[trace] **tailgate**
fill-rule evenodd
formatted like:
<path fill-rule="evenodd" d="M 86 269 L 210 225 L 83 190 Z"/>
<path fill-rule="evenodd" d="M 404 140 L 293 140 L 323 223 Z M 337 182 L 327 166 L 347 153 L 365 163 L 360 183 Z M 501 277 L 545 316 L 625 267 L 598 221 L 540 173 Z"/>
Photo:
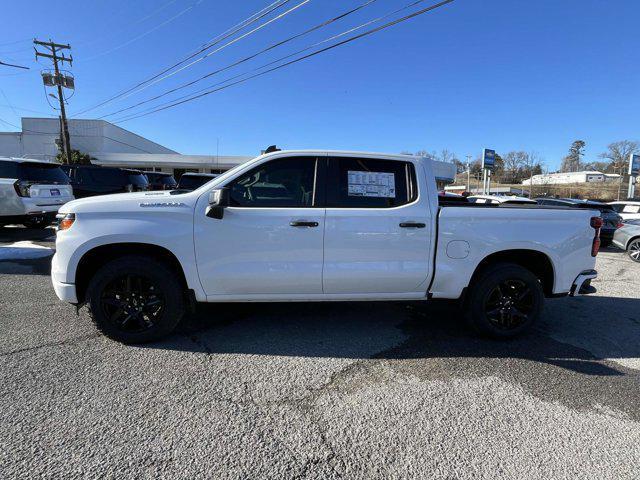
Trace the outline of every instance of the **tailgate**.
<path fill-rule="evenodd" d="M 29 188 L 30 197 L 37 200 L 41 199 L 45 200 L 49 199 L 54 200 L 63 199 L 67 202 L 72 196 L 72 188 L 70 185 L 48 184 L 32 184 Z"/>

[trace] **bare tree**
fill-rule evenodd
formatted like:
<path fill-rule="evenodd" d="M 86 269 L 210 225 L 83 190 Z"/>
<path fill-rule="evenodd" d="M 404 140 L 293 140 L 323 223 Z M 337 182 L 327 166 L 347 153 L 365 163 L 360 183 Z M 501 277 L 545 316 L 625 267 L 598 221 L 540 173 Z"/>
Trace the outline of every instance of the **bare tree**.
<path fill-rule="evenodd" d="M 607 147 L 607 151 L 600 154 L 598 157 L 609 160 L 610 163 L 608 169 L 620 174 L 620 181 L 619 181 L 617 198 L 620 199 L 621 193 L 621 187 L 624 180 L 625 171 L 631 154 L 639 152 L 640 147 L 639 142 L 627 140 L 622 140 L 611 143 Z"/>

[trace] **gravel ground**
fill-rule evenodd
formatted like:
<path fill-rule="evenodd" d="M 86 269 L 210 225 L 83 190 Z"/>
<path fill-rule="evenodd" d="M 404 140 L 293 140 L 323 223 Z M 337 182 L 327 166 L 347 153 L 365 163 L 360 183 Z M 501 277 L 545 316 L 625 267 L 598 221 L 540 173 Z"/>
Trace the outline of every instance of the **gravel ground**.
<path fill-rule="evenodd" d="M 598 255 L 598 292 L 590 297 L 548 300 L 542 322 L 532 333 L 508 343 L 475 338 L 462 326 L 455 306 L 394 303 L 224 305 L 202 307 L 167 341 L 143 347 L 123 346 L 96 334 L 84 312 L 57 301 L 48 276 L 49 256 L 26 252 L 39 247 L 52 248 L 51 233 L 3 229 L 0 238 L 0 304 L 0 478 L 8 478 L 458 478 L 639 478 L 640 448 L 640 267 L 620 252 L 611 249 Z"/>

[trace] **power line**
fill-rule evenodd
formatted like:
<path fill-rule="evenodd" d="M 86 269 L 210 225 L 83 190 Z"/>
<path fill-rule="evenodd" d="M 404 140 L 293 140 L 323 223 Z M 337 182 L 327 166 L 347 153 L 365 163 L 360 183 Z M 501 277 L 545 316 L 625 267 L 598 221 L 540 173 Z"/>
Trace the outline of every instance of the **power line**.
<path fill-rule="evenodd" d="M 75 115 L 79 115 L 100 107 L 117 99 L 143 85 L 159 77 L 165 73 L 182 64 L 201 53 L 214 46 L 220 42 L 240 31 L 244 28 L 256 22 L 273 11 L 290 2 L 292 0 L 277 0 L 264 8 L 215 37 L 205 44 L 198 50 L 185 58 L 166 68 L 160 72 L 113 96 L 92 107 L 77 112 Z"/>
<path fill-rule="evenodd" d="M 169 105 L 176 101 L 191 97 L 195 94 L 211 89 L 258 71 L 305 52 L 311 50 L 316 47 L 345 36 L 353 32 L 391 17 L 403 11 L 425 2 L 427 0 L 416 0 L 393 11 L 346 30 L 338 34 L 334 35 L 289 54 L 250 70 L 227 78 L 221 81 L 190 93 L 176 98 L 168 102 L 149 108 L 138 113 L 146 113 L 160 106 Z M 195 83 L 201 79 L 219 72 L 227 68 L 225 67 L 200 78 L 190 84 Z M 181 88 L 177 88 L 159 95 L 149 100 L 154 100 Z M 143 103 L 139 101 L 139 104 L 114 112 L 113 114 L 118 113 L 128 110 Z M 109 114 L 99 118 L 103 118 L 113 115 Z"/>
<path fill-rule="evenodd" d="M 205 0 L 199 0 L 188 7 L 182 10 L 175 15 L 143 33 L 138 35 L 127 41 L 103 52 L 89 57 L 82 60 L 82 63 L 97 59 L 121 49 L 152 33 L 175 20 L 193 9 L 203 2 Z"/>
<path fill-rule="evenodd" d="M 150 13 L 141 18 L 130 23 L 118 29 L 118 31 L 122 31 L 130 27 L 144 22 L 154 16 L 158 13 L 176 2 L 178 0 L 170 0 L 159 7 L 155 9 Z M 113 30 L 107 34 L 95 37 L 82 41 L 74 42 L 76 47 L 81 46 L 85 46 L 94 44 L 101 41 L 102 39 L 114 36 Z"/>
<path fill-rule="evenodd" d="M 378 0 L 369 0 L 361 4 L 332 18 L 322 22 L 304 31 L 289 37 L 281 41 L 275 43 L 251 55 L 250 55 L 219 69 L 206 74 L 194 80 L 164 92 L 156 96 L 133 105 L 102 116 L 97 118 L 100 119 L 115 115 L 132 109 L 193 85 L 207 78 L 241 64 L 271 50 L 310 33 L 328 25 L 346 17 L 364 8 Z"/>
<path fill-rule="evenodd" d="M 11 64 L 0 61 L 0 65 L 2 66 L 6 66 L 16 68 L 22 69 L 29 70 L 29 67 L 25 67 L 25 66 Z"/>
<path fill-rule="evenodd" d="M 455 0 L 444 0 L 440 2 L 410 14 L 346 39 L 303 56 L 272 68 L 213 90 L 208 91 L 181 101 L 153 110 L 149 112 L 124 118 L 113 123 L 120 123 L 145 116 L 183 104 L 216 92 L 280 69 L 299 62 L 330 50 L 375 33 L 405 21 L 453 2 Z"/>
<path fill-rule="evenodd" d="M 195 60 L 165 75 L 150 82 L 136 90 L 129 93 L 121 98 L 124 99 L 174 75 L 188 68 L 231 45 L 252 34 L 273 22 L 276 21 L 308 3 L 310 0 L 303 0 L 293 7 L 279 15 L 269 20 L 240 36 Z"/>

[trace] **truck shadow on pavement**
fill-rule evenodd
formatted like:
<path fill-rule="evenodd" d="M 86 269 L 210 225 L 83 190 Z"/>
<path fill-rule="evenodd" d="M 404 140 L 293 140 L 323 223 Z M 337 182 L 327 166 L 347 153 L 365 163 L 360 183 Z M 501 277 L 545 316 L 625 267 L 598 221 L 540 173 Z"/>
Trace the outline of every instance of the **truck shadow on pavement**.
<path fill-rule="evenodd" d="M 534 330 L 515 339 L 503 341 L 479 337 L 466 326 L 461 312 L 453 302 L 433 303 L 288 303 L 222 304 L 200 305 L 196 313 L 187 315 L 179 329 L 179 334 L 165 341 L 150 345 L 151 348 L 172 349 L 208 353 L 230 353 L 306 357 L 402 359 L 444 357 L 467 358 L 514 358 L 545 363 L 586 375 L 625 375 L 630 369 L 618 363 L 602 360 L 617 359 L 622 363 L 637 361 L 633 368 L 640 367 L 640 299 L 601 297 L 582 297 L 549 300 L 541 321 Z"/>
<path fill-rule="evenodd" d="M 149 348 L 187 351 L 210 355 L 213 362 L 216 354 L 237 354 L 311 358 L 350 358 L 360 365 L 354 375 L 367 377 L 348 380 L 350 387 L 380 381 L 373 372 L 381 362 L 391 378 L 415 378 L 426 381 L 474 380 L 491 377 L 522 389 L 545 401 L 558 402 L 570 408 L 622 412 L 625 417 L 640 420 L 640 363 L 629 366 L 624 363 L 640 362 L 640 322 L 637 314 L 640 310 L 640 299 L 601 297 L 550 300 L 540 325 L 529 333 L 510 341 L 498 341 L 476 336 L 466 327 L 459 309 L 449 304 L 383 303 L 348 303 L 208 305 L 186 318 L 178 333 L 166 341 L 145 346 Z"/>

